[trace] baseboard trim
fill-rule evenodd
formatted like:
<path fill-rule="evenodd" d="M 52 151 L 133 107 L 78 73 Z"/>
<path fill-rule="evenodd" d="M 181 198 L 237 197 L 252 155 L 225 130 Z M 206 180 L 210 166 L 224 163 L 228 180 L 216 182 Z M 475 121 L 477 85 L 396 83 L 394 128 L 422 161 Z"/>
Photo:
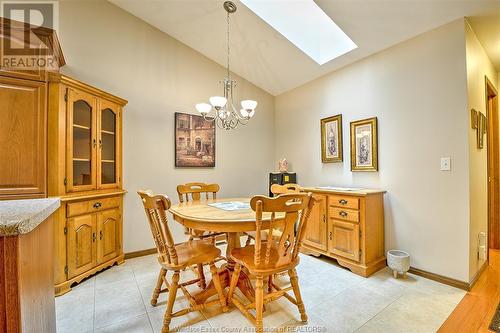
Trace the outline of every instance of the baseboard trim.
<path fill-rule="evenodd" d="M 427 271 L 412 267 L 411 266 L 409 272 L 413 274 L 421 276 L 428 279 L 432 280 L 461 289 L 467 291 L 469 291 L 471 286 L 469 283 L 458 280 L 437 274 L 433 273 Z"/>
<path fill-rule="evenodd" d="M 475 274 L 473 278 L 469 284 L 469 290 L 471 289 L 478 280 L 484 271 L 487 267 L 488 267 L 489 263 L 487 259 L 482 265 L 479 271 Z"/>
<path fill-rule="evenodd" d="M 128 259 L 149 255 L 156 253 L 157 253 L 157 249 L 155 248 L 152 248 L 148 249 L 130 252 L 125 254 L 124 258 L 127 260 Z"/>

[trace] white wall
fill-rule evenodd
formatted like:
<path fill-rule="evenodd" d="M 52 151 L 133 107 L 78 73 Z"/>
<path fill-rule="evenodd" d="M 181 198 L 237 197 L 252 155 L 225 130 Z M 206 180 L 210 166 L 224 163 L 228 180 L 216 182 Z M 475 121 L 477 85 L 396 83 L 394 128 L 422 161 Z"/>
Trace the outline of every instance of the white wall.
<path fill-rule="evenodd" d="M 216 167 L 212 169 L 174 169 L 174 112 L 196 113 L 193 106 L 200 101 L 207 101 L 209 96 L 223 93 L 218 83 L 224 76 L 224 68 L 151 26 L 106 1 L 83 0 L 79 1 L 62 1 L 60 5 L 60 38 L 67 64 L 62 72 L 128 100 L 124 113 L 124 187 L 130 192 L 125 196 L 124 217 L 124 251 L 129 252 L 154 247 L 144 213 L 136 193 L 137 189 L 148 188 L 168 195 L 177 203 L 176 184 L 192 181 L 215 182 L 221 184 L 221 196 L 246 196 L 267 192 L 267 174 L 274 166 L 273 136 L 274 122 L 274 97 L 239 77 L 237 90 L 238 96 L 256 99 L 259 103 L 256 115 L 248 125 L 236 131 L 216 130 Z M 181 226 L 173 222 L 174 236 L 179 241 L 184 237 Z"/>
<path fill-rule="evenodd" d="M 463 281 L 469 281 L 469 238 L 468 139 L 466 134 L 468 126 L 464 20 L 458 20 L 372 56 L 276 97 L 275 113 L 276 143 L 275 158 L 287 157 L 301 184 L 306 185 L 320 185 L 359 186 L 385 189 L 385 221 L 386 249 L 396 248 L 406 250 L 411 254 L 411 266 Z M 379 125 L 379 172 L 350 172 L 349 123 L 352 121 L 377 116 Z M 321 164 L 320 147 L 320 119 L 337 114 L 343 114 L 344 163 Z M 440 156 L 452 158 L 452 172 L 440 172 Z"/>
<path fill-rule="evenodd" d="M 476 130 L 472 129 L 470 124 L 468 128 L 469 148 L 469 162 L 470 202 L 469 267 L 469 278 L 472 280 L 485 261 L 478 258 L 478 236 L 480 232 L 488 233 L 488 216 L 487 145 L 486 134 L 484 137 L 484 149 L 477 149 Z M 497 73 L 481 44 L 466 20 L 466 50 L 467 72 L 468 110 L 473 108 L 481 112 L 486 116 L 485 83 L 485 75 L 496 87 L 497 83 Z"/>

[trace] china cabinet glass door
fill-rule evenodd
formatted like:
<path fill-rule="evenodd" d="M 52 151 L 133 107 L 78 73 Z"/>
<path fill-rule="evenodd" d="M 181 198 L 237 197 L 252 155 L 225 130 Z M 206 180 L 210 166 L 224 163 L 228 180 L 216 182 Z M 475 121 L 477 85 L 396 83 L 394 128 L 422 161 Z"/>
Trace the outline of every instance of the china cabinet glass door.
<path fill-rule="evenodd" d="M 119 135 L 120 133 L 119 110 L 118 106 L 107 101 L 101 100 L 99 110 L 99 143 L 98 158 L 99 162 L 98 183 L 98 188 L 110 188 L 117 187 L 120 181 L 119 168 L 120 158 Z"/>
<path fill-rule="evenodd" d="M 96 136 L 96 102 L 93 96 L 78 91 L 68 90 L 68 122 L 67 171 L 67 178 L 66 183 L 68 191 L 74 191 L 91 190 L 96 188 L 95 166 L 96 150 L 97 145 Z"/>

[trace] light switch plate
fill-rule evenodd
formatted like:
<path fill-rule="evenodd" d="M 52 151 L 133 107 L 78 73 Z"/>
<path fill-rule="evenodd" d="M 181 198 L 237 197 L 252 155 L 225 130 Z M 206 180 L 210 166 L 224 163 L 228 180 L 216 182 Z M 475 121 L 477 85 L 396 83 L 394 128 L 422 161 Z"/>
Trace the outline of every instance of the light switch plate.
<path fill-rule="evenodd" d="M 449 157 L 442 157 L 440 161 L 440 170 L 443 171 L 451 171 L 451 158 Z"/>

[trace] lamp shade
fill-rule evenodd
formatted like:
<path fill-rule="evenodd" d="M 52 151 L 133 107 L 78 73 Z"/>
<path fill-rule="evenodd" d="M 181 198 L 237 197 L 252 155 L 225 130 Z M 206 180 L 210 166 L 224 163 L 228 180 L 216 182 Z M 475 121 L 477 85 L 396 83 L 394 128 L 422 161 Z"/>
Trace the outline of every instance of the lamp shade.
<path fill-rule="evenodd" d="M 195 107 L 197 111 L 201 113 L 202 114 L 206 114 L 210 112 L 212 108 L 212 106 L 210 104 L 206 103 L 197 103 Z"/>
<path fill-rule="evenodd" d="M 211 96 L 209 100 L 212 105 L 212 106 L 216 107 L 221 108 L 225 106 L 227 102 L 227 100 L 225 97 L 219 96 L 213 96 L 212 98 Z"/>
<path fill-rule="evenodd" d="M 254 110 L 257 106 L 258 103 L 256 101 L 252 100 L 244 100 L 240 102 L 243 109 L 250 110 Z"/>

